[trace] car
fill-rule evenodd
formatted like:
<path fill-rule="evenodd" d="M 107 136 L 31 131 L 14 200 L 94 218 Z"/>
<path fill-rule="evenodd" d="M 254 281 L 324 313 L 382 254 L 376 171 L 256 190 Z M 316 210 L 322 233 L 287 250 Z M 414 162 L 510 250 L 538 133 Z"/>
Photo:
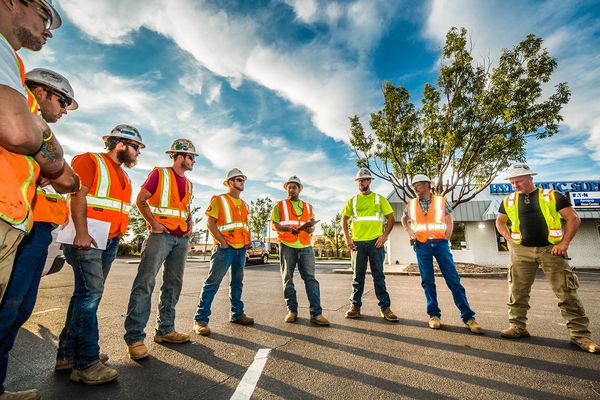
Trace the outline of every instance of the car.
<path fill-rule="evenodd" d="M 252 240 L 250 248 L 246 250 L 246 263 L 253 262 L 260 264 L 267 264 L 269 259 L 269 255 L 268 251 L 264 242 L 260 240 Z"/>

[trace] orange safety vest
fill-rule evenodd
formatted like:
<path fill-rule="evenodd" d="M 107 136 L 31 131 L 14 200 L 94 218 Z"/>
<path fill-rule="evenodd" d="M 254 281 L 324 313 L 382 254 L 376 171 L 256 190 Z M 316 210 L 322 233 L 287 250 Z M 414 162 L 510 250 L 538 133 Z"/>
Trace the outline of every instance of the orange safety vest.
<path fill-rule="evenodd" d="M 420 205 L 418 198 L 411 199 L 408 204 L 408 215 L 410 220 L 411 228 L 415 233 L 417 241 L 424 243 L 431 239 L 444 239 L 447 226 L 445 222 L 446 210 L 446 201 L 445 197 L 432 195 L 431 203 L 426 216 Z"/>
<path fill-rule="evenodd" d="M 93 182 L 86 197 L 87 205 L 87 217 L 111 223 L 109 234 L 109 239 L 124 236 L 127 230 L 129 214 L 131 207 L 131 196 L 132 192 L 131 183 L 125 171 L 121 170 L 125 175 L 126 179 L 124 188 L 121 187 L 117 171 L 108 156 L 102 153 L 85 153 L 90 155 L 95 162 L 96 168 Z"/>
<path fill-rule="evenodd" d="M 40 170 L 39 166 L 32 157 L 11 152 L 0 146 L 0 198 L 0 218 L 17 228 L 28 233 L 31 229 L 33 222 L 32 217 L 31 206 L 35 193 L 36 181 Z M 32 93 L 25 87 L 25 70 L 23 62 L 17 53 L 13 50 L 20 75 L 22 84 L 26 89 L 29 110 L 33 113 L 37 113 L 38 109 L 36 100 Z"/>
<path fill-rule="evenodd" d="M 300 216 L 296 215 L 294 208 L 290 200 L 281 200 L 278 204 L 280 219 L 279 224 L 283 226 L 291 226 L 297 228 L 313 219 L 313 207 L 308 203 L 302 201 L 302 213 Z M 302 244 L 309 247 L 311 243 L 311 238 L 309 233 L 305 231 L 301 231 L 296 235 L 291 232 L 283 231 L 285 232 L 278 231 L 278 239 L 283 242 L 294 243 L 298 238 Z"/>
<path fill-rule="evenodd" d="M 50 222 L 58 225 L 62 225 L 68 221 L 69 212 L 66 198 L 54 191 L 50 185 L 43 187 L 37 187 L 35 197 L 33 201 L 33 222 Z"/>
<path fill-rule="evenodd" d="M 171 231 L 178 228 L 187 233 L 188 227 L 189 205 L 192 195 L 192 186 L 190 181 L 186 179 L 187 181 L 184 197 L 180 199 L 175 173 L 172 168 L 155 168 L 159 175 L 158 186 L 154 193 L 147 201 L 150 206 L 150 210 L 157 221 Z"/>
<path fill-rule="evenodd" d="M 219 214 L 216 223 L 217 227 L 228 243 L 235 245 L 243 244 L 248 245 L 251 243 L 250 238 L 250 234 L 248 226 L 248 205 L 242 200 L 242 212 L 240 213 L 233 201 L 232 197 L 228 194 L 223 194 L 221 195 L 215 196 L 211 199 L 211 203 L 216 197 L 220 201 Z M 213 238 L 216 244 L 220 243 L 215 239 Z"/>

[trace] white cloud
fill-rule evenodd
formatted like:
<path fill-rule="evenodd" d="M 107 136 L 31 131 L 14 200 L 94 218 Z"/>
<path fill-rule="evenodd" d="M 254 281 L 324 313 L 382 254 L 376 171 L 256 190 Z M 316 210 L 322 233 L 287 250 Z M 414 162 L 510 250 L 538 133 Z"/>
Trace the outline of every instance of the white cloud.
<path fill-rule="evenodd" d="M 363 115 L 372 109 L 378 86 L 362 64 L 344 61 L 343 54 L 333 50 L 332 43 L 315 42 L 281 51 L 259 41 L 258 23 L 248 18 L 227 15 L 224 11 L 213 10 L 207 3 L 188 0 L 156 1 L 139 2 L 135 1 L 107 0 L 100 3 L 83 0 L 62 0 L 61 5 L 75 25 L 99 42 L 110 44 L 121 44 L 130 40 L 129 34 L 143 26 L 171 38 L 180 48 L 190 53 L 198 63 L 215 74 L 227 78 L 234 88 L 239 86 L 243 78 L 258 82 L 299 106 L 305 107 L 312 113 L 315 126 L 325 134 L 337 139 L 347 140 L 348 126 L 347 116 L 355 114 Z M 338 30 L 346 43 L 364 51 L 380 38 L 389 8 L 383 0 L 373 3 L 361 0 L 344 6 L 346 25 Z M 202 76 L 196 76 L 186 87 L 189 93 L 198 93 L 202 91 Z M 308 19 L 311 2 L 295 2 L 296 11 Z M 218 99 L 220 89 L 213 87 L 207 98 L 208 105 Z M 333 16 L 338 13 L 330 6 L 321 8 L 324 14 Z"/>

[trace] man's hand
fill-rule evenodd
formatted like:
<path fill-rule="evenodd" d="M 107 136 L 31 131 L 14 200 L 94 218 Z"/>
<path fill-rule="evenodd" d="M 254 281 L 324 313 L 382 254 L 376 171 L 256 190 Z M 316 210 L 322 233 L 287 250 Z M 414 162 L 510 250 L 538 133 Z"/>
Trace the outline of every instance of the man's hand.
<path fill-rule="evenodd" d="M 168 232 L 167 228 L 163 225 L 155 221 L 153 221 L 150 225 L 150 229 L 151 233 L 161 233 L 165 232 L 168 233 Z"/>
<path fill-rule="evenodd" d="M 351 238 L 347 238 L 349 239 L 346 239 L 346 243 L 348 248 L 353 251 L 356 250 L 356 246 L 352 239 Z"/>
<path fill-rule="evenodd" d="M 296 227 L 290 226 L 290 232 L 295 235 L 298 235 L 299 234 L 299 230 Z"/>
<path fill-rule="evenodd" d="M 406 231 L 409 236 L 410 239 L 412 240 L 416 240 L 416 233 L 411 229 L 407 229 Z"/>
<path fill-rule="evenodd" d="M 307 232 L 308 234 L 312 234 L 314 232 L 315 228 L 316 227 L 312 226 L 307 228 L 306 227 L 305 232 Z"/>
<path fill-rule="evenodd" d="M 552 255 L 566 257 L 567 255 L 567 251 L 569 244 L 563 241 L 561 241 L 553 246 L 551 249 L 551 253 Z"/>
<path fill-rule="evenodd" d="M 92 246 L 96 248 L 98 247 L 98 246 L 95 240 L 87 232 L 85 233 L 76 233 L 73 243 L 74 248 L 78 249 L 87 250 L 91 248 Z"/>
<path fill-rule="evenodd" d="M 380 236 L 377 240 L 375 244 L 376 249 L 377 248 L 381 248 L 387 240 L 388 238 L 388 236 L 384 234 L 385 235 Z"/>
<path fill-rule="evenodd" d="M 222 249 L 225 249 L 229 247 L 229 246 L 228 242 L 224 241 L 223 241 L 219 243 L 219 247 Z"/>

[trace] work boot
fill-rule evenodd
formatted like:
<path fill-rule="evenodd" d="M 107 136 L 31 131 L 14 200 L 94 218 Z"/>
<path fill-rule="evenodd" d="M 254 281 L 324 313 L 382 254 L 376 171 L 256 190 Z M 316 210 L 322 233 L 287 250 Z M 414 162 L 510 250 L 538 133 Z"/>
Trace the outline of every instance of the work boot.
<path fill-rule="evenodd" d="M 473 333 L 478 334 L 482 334 L 484 333 L 482 327 L 474 320 L 476 319 L 470 319 L 472 320 L 468 320 L 465 324 L 466 328 L 470 330 Z"/>
<path fill-rule="evenodd" d="M 598 345 L 589 338 L 585 337 L 578 337 L 574 336 L 570 338 L 571 342 L 579 347 L 583 350 L 592 353 L 600 353 L 600 346 Z"/>
<path fill-rule="evenodd" d="M 356 304 L 352 304 L 348 310 L 346 311 L 345 316 L 347 318 L 358 318 L 361 316 L 360 311 L 360 307 L 355 305 Z"/>
<path fill-rule="evenodd" d="M 297 318 L 297 312 L 293 311 L 288 311 L 285 317 L 284 321 L 288 323 L 292 323 L 296 322 Z"/>
<path fill-rule="evenodd" d="M 525 329 L 514 326 L 511 325 L 509 328 L 505 329 L 500 332 L 500 335 L 505 338 L 514 339 L 522 337 L 528 337 L 530 336 L 529 332 Z"/>
<path fill-rule="evenodd" d="M 441 321 L 439 317 L 438 316 L 434 316 L 430 318 L 428 324 L 431 329 L 440 329 L 441 327 Z"/>
<path fill-rule="evenodd" d="M 387 307 L 380 310 L 380 314 L 385 320 L 393 322 L 398 322 L 399 320 L 399 318 L 391 311 L 390 307 Z"/>
<path fill-rule="evenodd" d="M 176 331 L 172 331 L 164 335 L 155 335 L 153 340 L 157 343 L 161 343 L 164 342 L 177 344 L 189 342 L 190 338 L 188 334 L 182 333 Z"/>
<path fill-rule="evenodd" d="M 242 325 L 253 325 L 254 323 L 254 319 L 245 315 L 246 314 L 242 314 L 242 315 L 234 319 L 230 319 L 230 322 Z"/>
<path fill-rule="evenodd" d="M 69 379 L 75 382 L 81 382 L 90 385 L 97 385 L 111 382 L 118 378 L 119 375 L 117 370 L 111 368 L 106 366 L 103 363 L 99 362 L 87 368 L 81 370 L 73 369 Z"/>
<path fill-rule="evenodd" d="M 55 371 L 71 370 L 74 366 L 74 362 L 73 358 L 67 358 L 57 357 L 55 367 Z M 104 353 L 100 353 L 99 358 L 100 362 L 105 363 L 109 360 L 109 356 L 108 355 Z"/>
<path fill-rule="evenodd" d="M 321 314 L 311 318 L 310 321 L 312 323 L 321 326 L 329 326 L 330 324 L 329 320 L 328 320 Z"/>
<path fill-rule="evenodd" d="M 208 328 L 208 323 L 196 322 L 194 324 L 193 330 L 196 334 L 204 336 L 208 336 L 211 332 L 209 326 Z"/>
<path fill-rule="evenodd" d="M 145 345 L 143 341 L 136 341 L 127 346 L 127 352 L 129 356 L 130 359 L 134 360 L 138 360 L 146 358 L 149 356 L 148 348 Z"/>
<path fill-rule="evenodd" d="M 36 389 L 29 390 L 16 392 L 10 392 L 6 391 L 0 394 L 0 400 L 37 400 L 41 398 L 39 391 Z"/>

